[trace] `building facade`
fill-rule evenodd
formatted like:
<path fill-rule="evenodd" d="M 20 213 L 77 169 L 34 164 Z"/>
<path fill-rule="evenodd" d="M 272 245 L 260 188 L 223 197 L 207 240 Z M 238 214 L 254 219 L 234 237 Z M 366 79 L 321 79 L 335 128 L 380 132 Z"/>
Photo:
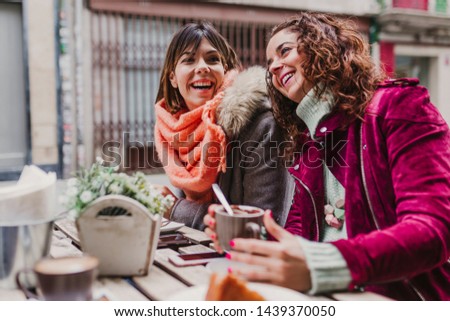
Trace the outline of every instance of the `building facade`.
<path fill-rule="evenodd" d="M 87 166 L 99 156 L 114 164 L 119 163 L 124 170 L 153 170 L 159 166 L 153 149 L 154 104 L 166 48 L 174 31 L 189 21 L 209 20 L 228 39 L 240 56 L 245 66 L 258 64 L 265 65 L 266 36 L 271 27 L 301 10 L 328 12 L 353 19 L 370 45 L 374 59 L 393 76 L 406 77 L 418 77 L 429 88 L 432 100 L 450 124 L 450 91 L 445 87 L 450 80 L 450 9 L 447 0 L 344 0 L 338 1 L 318 0 L 312 1 L 288 0 L 284 1 L 266 0 L 171 1 L 131 0 L 24 0 L 20 1 L 2 1 L 9 4 L 7 10 L 0 1 L 0 15 L 16 16 L 8 20 L 0 19 L 0 24 L 10 23 L 23 40 L 16 42 L 15 53 L 0 52 L 0 67 L 8 68 L 0 80 L 2 84 L 15 83 L 14 91 L 0 85 L 0 95 L 9 102 L 2 106 L 3 122 L 0 144 L 0 179 L 15 177 L 23 164 L 32 163 L 57 171 L 61 177 L 67 177 L 81 166 Z M 22 64 L 17 63 L 20 51 L 23 55 Z"/>
<path fill-rule="evenodd" d="M 450 92 L 447 87 L 450 82 L 450 8 L 447 0 L 380 0 L 381 10 L 376 21 L 376 36 L 379 46 L 379 56 L 374 59 L 379 59 L 386 66 L 386 70 L 396 77 L 418 77 L 421 83 L 429 89 L 432 102 L 439 108 L 446 121 L 450 124 Z"/>
<path fill-rule="evenodd" d="M 90 58 L 91 66 L 84 66 L 91 71 L 90 76 L 85 78 L 90 84 L 86 83 L 85 88 L 90 91 L 89 97 L 92 111 L 93 136 L 85 141 L 92 143 L 86 150 L 92 151 L 94 155 L 101 155 L 107 160 L 116 160 L 119 153 L 122 169 L 145 169 L 157 166 L 157 162 L 153 147 L 154 104 L 166 48 L 174 32 L 187 22 L 205 20 L 212 22 L 236 50 L 245 66 L 258 65 L 265 65 L 265 50 L 268 33 L 272 26 L 295 14 L 300 8 L 297 1 L 284 1 L 282 7 L 275 5 L 275 2 L 257 4 L 257 1 L 236 3 L 220 1 L 114 1 L 90 0 L 86 9 L 89 16 L 89 27 L 83 35 L 85 39 L 91 39 L 84 51 L 91 54 Z M 370 16 L 366 11 L 374 13 L 377 6 L 367 6 L 361 1 L 347 1 L 349 6 L 359 15 L 352 17 L 357 23 L 362 34 L 369 40 Z M 335 6 L 336 13 L 344 14 L 341 6 Z M 324 8 L 326 1 L 318 1 L 319 8 Z M 118 143 L 114 149 L 112 142 Z"/>
<path fill-rule="evenodd" d="M 28 1 L 15 0 L 17 1 L 0 1 L 0 43 L 3 47 L 0 51 L 0 109 L 0 180 L 17 179 L 24 165 L 33 163 L 52 171 L 61 172 L 62 151 L 60 138 L 62 131 L 58 108 L 58 69 L 56 43 L 56 2 L 52 0 Z"/>

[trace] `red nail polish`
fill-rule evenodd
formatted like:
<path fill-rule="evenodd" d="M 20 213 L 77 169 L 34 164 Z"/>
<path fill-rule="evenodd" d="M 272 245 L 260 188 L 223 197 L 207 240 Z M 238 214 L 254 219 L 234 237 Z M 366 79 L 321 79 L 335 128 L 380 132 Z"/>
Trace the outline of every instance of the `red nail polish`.
<path fill-rule="evenodd" d="M 231 254 L 230 253 L 226 253 L 225 257 L 227 258 L 225 259 L 231 260 Z"/>
<path fill-rule="evenodd" d="M 227 268 L 228 273 L 232 273 L 232 268 L 230 267 Z"/>
<path fill-rule="evenodd" d="M 229 243 L 229 244 L 232 249 L 235 245 L 234 239 L 233 241 L 232 239 Z"/>

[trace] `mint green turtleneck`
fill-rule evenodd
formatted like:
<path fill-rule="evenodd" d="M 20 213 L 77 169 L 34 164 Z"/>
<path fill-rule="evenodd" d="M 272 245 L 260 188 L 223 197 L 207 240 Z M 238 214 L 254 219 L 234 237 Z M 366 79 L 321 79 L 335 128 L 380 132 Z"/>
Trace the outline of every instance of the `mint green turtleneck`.
<path fill-rule="evenodd" d="M 325 91 L 320 100 L 316 97 L 314 89 L 311 89 L 305 96 L 299 104 L 296 110 L 297 116 L 306 124 L 313 140 L 318 125 L 321 119 L 329 113 L 334 105 L 335 100 L 330 92 Z M 344 188 L 326 166 L 324 166 L 324 177 L 325 195 L 326 203 L 329 204 L 334 205 L 338 199 L 345 199 L 345 192 Z M 326 224 L 323 215 L 322 218 L 324 222 L 320 240 L 324 242 L 329 242 L 344 238 L 347 238 L 345 227 L 345 221 L 343 227 L 340 229 L 333 228 Z"/>
<path fill-rule="evenodd" d="M 326 224 L 323 206 L 318 215 L 322 214 L 323 228 L 321 235 L 320 242 L 313 242 L 299 237 L 299 241 L 304 251 L 307 263 L 310 270 L 312 282 L 312 287 L 309 292 L 313 294 L 330 291 L 345 290 L 351 281 L 351 276 L 346 262 L 339 250 L 333 245 L 326 242 L 331 242 L 340 239 L 347 238 L 345 223 L 341 229 L 337 229 Z M 329 113 L 334 105 L 335 101 L 332 93 L 325 91 L 320 100 L 316 96 L 314 87 L 306 95 L 299 104 L 296 110 L 296 114 L 306 125 L 310 133 L 312 139 L 314 139 L 316 129 L 321 119 Z M 324 166 L 325 199 L 327 204 L 334 204 L 339 199 L 345 199 L 345 192 L 344 188 L 326 166 Z"/>

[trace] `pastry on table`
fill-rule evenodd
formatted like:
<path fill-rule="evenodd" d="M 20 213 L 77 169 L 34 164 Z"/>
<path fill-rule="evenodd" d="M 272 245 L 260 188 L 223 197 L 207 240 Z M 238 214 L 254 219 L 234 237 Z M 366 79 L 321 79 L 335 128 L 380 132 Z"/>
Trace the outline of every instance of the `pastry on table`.
<path fill-rule="evenodd" d="M 265 301 L 265 298 L 255 291 L 248 288 L 246 282 L 240 279 L 233 274 L 229 273 L 222 277 L 215 273 L 213 273 L 210 278 L 209 288 L 208 289 L 205 300 L 208 301 Z"/>

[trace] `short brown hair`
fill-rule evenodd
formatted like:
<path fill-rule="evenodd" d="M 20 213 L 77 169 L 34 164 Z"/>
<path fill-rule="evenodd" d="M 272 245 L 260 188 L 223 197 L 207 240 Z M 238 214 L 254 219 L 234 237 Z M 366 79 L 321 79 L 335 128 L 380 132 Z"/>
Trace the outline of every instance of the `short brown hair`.
<path fill-rule="evenodd" d="M 314 85 L 321 84 L 321 90 L 316 94 L 320 97 L 325 90 L 330 90 L 336 99 L 336 103 L 332 112 L 343 111 L 348 115 L 344 128 L 357 118 L 361 118 L 379 82 L 386 78 L 384 72 L 377 70 L 368 50 L 368 45 L 361 36 L 353 22 L 347 19 L 341 19 L 327 14 L 307 12 L 303 12 L 274 27 L 270 34 L 270 38 L 282 30 L 287 30 L 297 34 L 297 51 L 306 57 L 301 63 L 305 78 Z M 285 153 L 286 158 L 292 160 L 292 153 L 299 150 L 302 141 L 301 137 L 306 128 L 305 124 L 298 118 L 295 112 L 297 104 L 282 95 L 272 84 L 272 77 L 268 71 L 267 79 L 269 90 L 269 95 L 272 101 L 275 118 L 285 132 L 286 138 L 292 142 L 292 146 L 286 146 Z"/>
<path fill-rule="evenodd" d="M 207 39 L 210 43 L 219 53 L 222 64 L 226 66 L 227 70 L 234 69 L 239 69 L 241 66 L 240 60 L 225 38 L 208 22 L 201 22 L 199 23 L 191 23 L 187 24 L 177 31 L 173 37 L 168 47 L 164 64 L 161 74 L 159 87 L 156 102 L 164 98 L 167 110 L 172 113 L 176 113 L 183 108 L 184 101 L 178 90 L 172 87 L 170 80 L 170 73 L 174 71 L 179 59 L 183 53 L 192 46 L 194 51 L 198 48 L 203 38 Z"/>

